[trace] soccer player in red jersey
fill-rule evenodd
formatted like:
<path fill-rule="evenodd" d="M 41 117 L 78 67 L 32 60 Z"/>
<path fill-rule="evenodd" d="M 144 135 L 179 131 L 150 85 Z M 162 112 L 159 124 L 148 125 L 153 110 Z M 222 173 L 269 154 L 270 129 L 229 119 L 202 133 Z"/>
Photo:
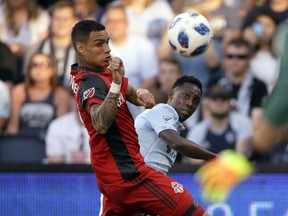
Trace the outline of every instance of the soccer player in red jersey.
<path fill-rule="evenodd" d="M 138 139 L 134 126 L 134 121 L 127 107 L 126 100 L 136 105 L 151 108 L 154 104 L 154 97 L 148 90 L 142 89 L 136 89 L 128 85 L 128 80 L 124 75 L 125 72 L 122 60 L 116 57 L 112 60 L 108 43 L 109 38 L 104 26 L 96 21 L 90 20 L 82 20 L 75 25 L 72 31 L 72 39 L 77 55 L 78 64 L 72 65 L 70 85 L 75 99 L 80 116 L 90 136 L 91 159 L 91 163 L 96 176 L 96 180 L 100 191 L 104 196 L 103 216 L 113 215 L 121 215 L 126 216 L 133 215 L 138 212 L 144 212 L 151 215 L 188 216 L 208 216 L 201 206 L 193 199 L 188 190 L 179 183 L 164 174 L 149 167 L 145 164 L 139 148 Z"/>

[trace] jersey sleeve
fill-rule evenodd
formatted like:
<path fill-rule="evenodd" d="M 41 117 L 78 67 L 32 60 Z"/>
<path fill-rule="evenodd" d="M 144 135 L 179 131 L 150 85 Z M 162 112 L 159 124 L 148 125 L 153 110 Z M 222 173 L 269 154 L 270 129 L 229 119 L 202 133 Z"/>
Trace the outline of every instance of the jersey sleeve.
<path fill-rule="evenodd" d="M 79 87 L 78 94 L 79 102 L 82 108 L 87 112 L 89 112 L 91 105 L 95 103 L 98 104 L 102 104 L 102 103 L 106 96 L 108 92 L 108 89 L 104 80 L 100 77 L 96 75 L 93 75 L 89 74 L 84 77 Z"/>
<path fill-rule="evenodd" d="M 170 129 L 175 131 L 178 132 L 177 130 L 178 116 L 176 112 L 171 106 L 164 104 L 158 104 L 150 110 L 149 115 L 147 118 L 153 129 L 157 134 L 158 136 L 159 134 L 159 133 L 165 130 Z"/>

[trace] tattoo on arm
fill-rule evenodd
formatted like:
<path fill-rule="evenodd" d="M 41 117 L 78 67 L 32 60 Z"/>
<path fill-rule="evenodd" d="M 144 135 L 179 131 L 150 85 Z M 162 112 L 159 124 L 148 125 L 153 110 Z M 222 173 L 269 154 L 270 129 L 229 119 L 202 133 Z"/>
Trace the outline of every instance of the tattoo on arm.
<path fill-rule="evenodd" d="M 109 92 L 108 93 L 105 99 L 101 105 L 97 104 L 92 105 L 90 110 L 90 114 L 94 128 L 101 134 L 105 134 L 107 132 L 111 125 L 115 117 L 117 108 L 118 96 L 120 95 Z"/>

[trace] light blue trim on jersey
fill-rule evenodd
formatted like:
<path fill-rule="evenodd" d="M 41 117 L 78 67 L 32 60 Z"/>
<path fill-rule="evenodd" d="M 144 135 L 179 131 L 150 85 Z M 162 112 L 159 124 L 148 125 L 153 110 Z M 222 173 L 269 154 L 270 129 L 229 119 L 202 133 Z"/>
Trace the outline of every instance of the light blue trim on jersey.
<path fill-rule="evenodd" d="M 140 151 L 144 158 L 146 164 L 151 167 L 166 174 L 167 174 L 169 170 L 175 161 L 178 152 L 172 149 L 165 141 L 159 137 L 160 132 L 168 129 L 173 130 L 179 133 L 181 129 L 183 129 L 183 124 L 179 122 L 179 117 L 175 109 L 171 106 L 167 104 L 158 104 L 151 109 L 146 110 L 136 117 L 135 121 L 135 125 L 136 131 L 138 135 L 140 146 Z"/>

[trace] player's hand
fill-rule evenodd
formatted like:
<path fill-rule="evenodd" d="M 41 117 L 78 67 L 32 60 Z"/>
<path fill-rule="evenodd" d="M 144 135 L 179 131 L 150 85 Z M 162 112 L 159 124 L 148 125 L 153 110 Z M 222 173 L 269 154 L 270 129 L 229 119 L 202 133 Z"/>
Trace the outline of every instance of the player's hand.
<path fill-rule="evenodd" d="M 125 71 L 123 63 L 121 59 L 117 57 L 114 57 L 110 63 L 109 68 L 111 70 L 113 78 L 113 82 L 117 84 L 121 84 L 124 76 L 125 75 Z"/>
<path fill-rule="evenodd" d="M 246 158 L 246 157 L 232 150 L 225 150 L 220 153 L 218 158 L 210 160 L 201 166 L 199 170 L 196 172 L 196 176 L 202 187 L 202 196 L 206 201 L 215 202 L 221 202 L 225 201 L 229 194 L 232 189 L 239 183 L 245 179 L 250 176 L 253 171 L 252 165 L 250 163 Z"/>
<path fill-rule="evenodd" d="M 152 108 L 155 104 L 155 99 L 153 95 L 146 89 L 137 89 L 137 103 L 140 105 L 145 107 L 146 108 Z"/>

